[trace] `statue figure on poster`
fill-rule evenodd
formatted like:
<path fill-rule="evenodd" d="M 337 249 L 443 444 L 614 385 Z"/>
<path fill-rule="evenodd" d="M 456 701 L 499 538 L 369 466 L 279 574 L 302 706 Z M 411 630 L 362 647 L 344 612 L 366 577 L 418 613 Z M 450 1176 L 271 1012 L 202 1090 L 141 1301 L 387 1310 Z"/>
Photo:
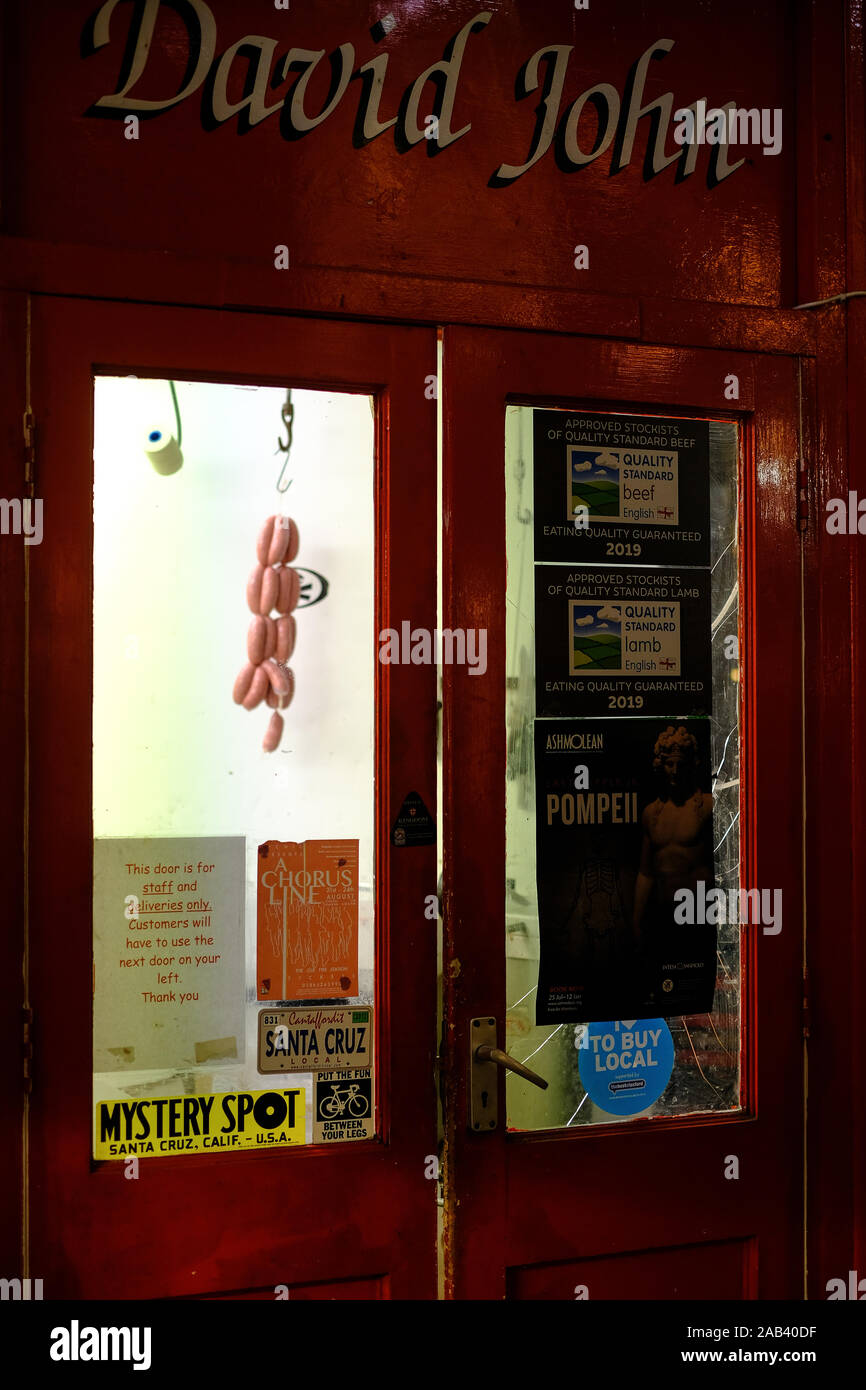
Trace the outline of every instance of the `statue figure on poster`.
<path fill-rule="evenodd" d="M 669 926 L 673 920 L 676 892 L 685 888 L 695 893 L 699 882 L 713 886 L 712 796 L 698 785 L 698 748 L 696 738 L 683 726 L 671 726 L 657 738 L 654 749 L 654 768 L 664 781 L 659 796 L 645 808 L 642 817 L 643 835 L 639 867 L 634 892 L 633 928 L 637 943 L 648 945 L 656 930 Z"/>

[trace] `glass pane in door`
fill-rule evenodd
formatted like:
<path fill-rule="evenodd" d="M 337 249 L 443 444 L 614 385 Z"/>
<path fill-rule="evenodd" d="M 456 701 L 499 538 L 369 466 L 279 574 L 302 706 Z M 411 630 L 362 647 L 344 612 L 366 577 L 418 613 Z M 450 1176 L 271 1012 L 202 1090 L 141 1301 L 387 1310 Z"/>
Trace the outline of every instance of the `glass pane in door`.
<path fill-rule="evenodd" d="M 317 1010 L 342 1007 L 350 1012 L 354 1039 L 369 1033 L 374 987 L 374 609 L 373 416 L 368 396 L 295 389 L 291 450 L 286 455 L 285 388 L 100 376 L 95 379 L 93 661 L 94 1016 L 94 1102 L 155 1103 L 135 1112 L 135 1139 L 160 1137 L 156 1147 L 127 1153 L 180 1153 L 194 1124 L 238 1135 L 242 1095 L 266 1095 L 246 1120 L 245 1137 L 292 1130 L 292 1142 L 370 1134 L 372 1083 L 331 1075 L 320 1117 L 313 1071 L 298 1071 L 297 1038 L 270 1030 L 271 1071 L 258 1070 L 260 1019 L 286 1003 L 307 1014 L 305 1042 L 311 1046 Z M 276 585 L 272 606 L 259 601 L 254 624 L 249 592 L 262 524 L 274 514 L 293 518 L 299 535 L 279 523 L 271 532 L 259 581 Z M 256 703 L 250 669 L 268 661 L 267 695 Z M 123 1142 L 126 1111 L 116 1111 L 113 1138 Z M 334 1043 L 321 1027 L 316 1040 L 320 1053 Z M 250 654 L 256 624 L 267 646 Z M 297 1089 L 291 1116 L 279 1098 Z"/>
<path fill-rule="evenodd" d="M 580 1005 L 562 1007 L 565 1019 L 538 1021 L 543 938 L 556 943 L 563 980 L 595 975 L 616 986 L 640 968 L 662 884 L 693 884 L 698 909 L 711 884 L 729 894 L 740 885 L 739 723 L 741 693 L 738 614 L 738 427 L 731 422 L 616 412 L 635 447 L 632 455 L 605 448 L 602 437 L 579 423 L 599 424 L 596 411 L 542 411 L 561 452 L 539 450 L 539 410 L 525 404 L 506 408 L 505 434 L 507 582 L 506 653 L 506 1033 L 508 1050 L 549 1082 L 545 1091 L 507 1073 L 508 1128 L 526 1130 L 605 1124 L 637 1117 L 734 1112 L 740 1106 L 740 920 L 735 910 L 718 923 L 704 966 L 715 974 L 703 1011 L 671 1015 L 659 993 L 659 1014 L 670 1033 L 673 1061 L 659 1095 L 627 1116 L 604 1109 L 582 1082 L 581 1054 L 603 1068 L 597 1021 L 607 1019 L 638 1045 L 653 1046 L 652 1018 L 619 1020 L 614 1012 L 582 1018 Z M 547 921 L 539 922 L 539 823 L 563 819 L 557 882 L 543 900 Z M 535 786 L 538 751 L 560 739 L 575 748 L 605 748 L 614 752 L 576 752 L 563 762 L 568 778 L 553 796 Z M 692 784 L 680 810 L 664 779 L 679 777 L 693 760 Z M 617 822 L 606 839 L 587 839 L 594 816 Z M 601 766 L 604 793 L 584 792 Z M 707 866 L 698 868 L 697 828 L 700 822 Z M 663 584 L 674 601 L 657 602 Z"/>

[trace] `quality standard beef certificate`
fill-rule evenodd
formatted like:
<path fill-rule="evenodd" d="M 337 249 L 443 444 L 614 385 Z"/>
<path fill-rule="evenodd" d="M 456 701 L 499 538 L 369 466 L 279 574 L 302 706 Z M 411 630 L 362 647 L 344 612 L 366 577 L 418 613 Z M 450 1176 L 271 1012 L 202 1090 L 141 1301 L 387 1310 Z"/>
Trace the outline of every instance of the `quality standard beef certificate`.
<path fill-rule="evenodd" d="M 560 561 L 581 564 L 627 562 L 706 567 L 710 556 L 709 424 L 704 420 L 538 409 L 533 411 L 533 459 L 536 561 Z"/>
<path fill-rule="evenodd" d="M 615 720 L 537 720 L 535 725 L 536 859 L 540 947 L 537 1024 L 674 1016 L 712 1010 L 716 969 L 716 926 L 694 920 L 713 885 L 713 800 L 711 792 L 709 720 L 619 718 Z"/>

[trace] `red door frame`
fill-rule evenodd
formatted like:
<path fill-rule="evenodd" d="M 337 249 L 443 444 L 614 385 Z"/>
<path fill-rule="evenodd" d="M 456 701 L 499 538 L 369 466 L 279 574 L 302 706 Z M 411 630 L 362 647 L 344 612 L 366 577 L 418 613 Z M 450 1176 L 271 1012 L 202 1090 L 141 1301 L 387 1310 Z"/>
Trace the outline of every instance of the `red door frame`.
<path fill-rule="evenodd" d="M 446 1282 L 454 1298 L 505 1298 L 510 1268 L 718 1241 L 743 1241 L 742 1297 L 803 1297 L 802 1171 L 803 1117 L 801 805 L 800 636 L 800 548 L 797 523 L 797 363 L 788 358 L 649 347 L 606 341 L 456 328 L 446 331 L 444 343 L 444 625 L 488 627 L 488 678 L 471 684 L 463 667 L 445 667 L 444 880 L 446 1051 L 450 1105 L 446 1135 Z M 746 985 L 742 993 L 743 1035 L 750 1045 L 742 1081 L 747 1111 L 742 1117 L 632 1122 L 575 1133 L 471 1134 L 466 1123 L 469 1018 L 490 1013 L 504 1036 L 505 594 L 504 410 L 508 400 L 584 407 L 611 402 L 636 410 L 732 416 L 723 388 L 731 371 L 739 377 L 738 414 L 744 423 L 745 471 L 740 483 L 746 589 L 741 595 L 742 661 L 747 697 L 741 725 L 743 886 L 782 887 L 785 926 L 775 938 L 745 928 Z M 740 1180 L 724 1180 L 724 1160 L 732 1152 L 740 1157 Z M 788 769 L 782 806 L 777 793 L 778 769 Z"/>
<path fill-rule="evenodd" d="M 861 1174 L 866 1170 L 866 1115 L 850 1101 L 864 1092 L 863 994 L 866 858 L 855 850 L 866 840 L 866 793 L 861 772 L 866 744 L 866 644 L 857 640 L 866 606 L 866 568 L 858 562 L 862 538 L 829 537 L 823 527 L 825 499 L 866 492 L 866 400 L 862 388 L 866 350 L 866 303 L 859 298 L 806 313 L 791 306 L 866 285 L 866 239 L 863 216 L 864 108 L 863 0 L 806 0 L 791 19 L 796 40 L 796 207 L 786 256 L 797 264 L 794 292 L 780 282 L 777 305 L 701 302 L 699 287 L 685 285 L 682 300 L 659 300 L 648 283 L 645 296 L 622 298 L 612 282 L 591 293 L 564 280 L 558 289 L 531 289 L 494 278 L 486 282 L 419 277 L 359 268 L 301 267 L 276 278 L 251 252 L 247 261 L 183 250 L 99 244 L 98 218 L 58 226 L 51 242 L 29 238 L 25 191 L 9 182 L 0 246 L 0 357 L 6 389 L 0 398 L 0 462 L 4 498 L 22 497 L 25 318 L 26 294 L 81 295 L 297 313 L 532 328 L 543 323 L 549 331 L 606 333 L 678 345 L 817 355 L 805 366 L 814 446 L 806 455 L 811 518 L 807 535 L 807 638 L 816 679 L 808 690 L 809 866 L 807 893 L 811 922 L 827 917 L 827 931 L 813 932 L 810 1060 L 823 1079 L 810 1095 L 810 1280 L 814 1297 L 823 1298 L 826 1279 L 866 1265 L 866 1216 Z M 5 537 L 0 545 L 0 683 L 4 704 L 0 749 L 8 794 L 0 805 L 0 845 L 7 924 L 0 937 L 4 1007 L 0 1016 L 0 1056 L 15 1060 L 2 1069 L 5 1127 L 0 1154 L 5 1191 L 18 1194 L 21 1179 L 20 982 L 23 941 L 23 834 L 20 789 L 24 773 L 23 546 Z M 5 1270 L 16 1269 L 20 1245 L 17 1207 L 9 1198 L 0 1229 Z M 3 126 L 4 168 L 14 162 L 16 129 L 10 108 Z M 16 58 L 6 6 L 0 17 L 4 61 L 14 69 Z M 55 146 L 58 174 L 71 160 L 61 125 Z M 43 96 L 35 86 L 21 98 L 26 121 Z M 137 189 L 117 187 L 134 217 Z"/>
<path fill-rule="evenodd" d="M 0 1070 L 0 1115 L 4 1116 L 0 1144 L 0 1183 L 8 1199 L 0 1205 L 0 1261 L 12 1272 L 22 1267 L 21 1203 L 23 1188 L 23 1134 L 27 1107 L 25 1071 L 30 1062 L 22 1054 L 22 1028 L 25 894 L 24 863 L 24 792 L 26 731 L 24 706 L 25 546 L 18 538 L 2 537 L 0 548 L 0 760 L 4 771 L 5 794 L 0 800 L 0 878 L 3 882 L 4 919 L 0 937 L 0 1056 L 9 1060 Z M 0 374 L 3 384 L 0 401 L 0 491 L 5 499 L 27 497 L 21 454 L 21 427 L 26 395 L 25 353 L 27 302 L 24 295 L 2 291 L 0 295 Z"/>
<path fill-rule="evenodd" d="M 377 1079 L 380 1140 L 277 1152 L 146 1160 L 137 1181 L 123 1181 L 123 1164 L 91 1161 L 91 807 L 93 370 L 357 390 L 376 395 L 376 633 L 404 619 L 435 628 L 435 406 L 425 399 L 424 380 L 436 371 L 436 340 L 429 330 L 67 300 L 33 302 L 32 398 L 39 425 L 37 496 L 45 497 L 44 541 L 30 553 L 30 1000 L 36 1016 L 33 1094 L 30 1103 L 30 1271 L 44 1281 L 45 1297 L 136 1298 L 203 1296 L 250 1290 L 272 1299 L 276 1284 L 319 1286 L 289 1296 L 435 1298 L 437 1277 L 435 1184 L 424 1179 L 425 1155 L 436 1152 L 435 1041 L 437 945 L 423 906 L 436 881 L 435 846 L 393 851 L 389 831 L 407 791 L 416 790 L 435 809 L 436 668 L 376 664 Z M 62 958 L 49 948 L 60 892 L 67 930 Z"/>

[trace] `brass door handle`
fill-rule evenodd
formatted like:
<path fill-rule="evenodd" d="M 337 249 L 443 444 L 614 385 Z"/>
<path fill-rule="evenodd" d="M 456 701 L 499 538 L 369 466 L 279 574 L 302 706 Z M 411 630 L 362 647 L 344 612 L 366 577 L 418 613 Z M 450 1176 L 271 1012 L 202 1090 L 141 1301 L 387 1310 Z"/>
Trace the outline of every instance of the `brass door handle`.
<path fill-rule="evenodd" d="M 486 1044 L 481 1044 L 475 1048 L 474 1057 L 479 1061 L 489 1061 L 505 1069 L 512 1071 L 541 1089 L 547 1089 L 549 1084 L 546 1080 L 525 1065 L 497 1047 Z"/>
<path fill-rule="evenodd" d="M 489 1132 L 498 1128 L 498 1067 L 512 1071 L 542 1089 L 548 1089 L 548 1082 L 524 1064 L 518 1061 L 496 1046 L 496 1019 L 488 1016 L 470 1019 L 468 1056 L 469 1126 L 474 1132 Z"/>

